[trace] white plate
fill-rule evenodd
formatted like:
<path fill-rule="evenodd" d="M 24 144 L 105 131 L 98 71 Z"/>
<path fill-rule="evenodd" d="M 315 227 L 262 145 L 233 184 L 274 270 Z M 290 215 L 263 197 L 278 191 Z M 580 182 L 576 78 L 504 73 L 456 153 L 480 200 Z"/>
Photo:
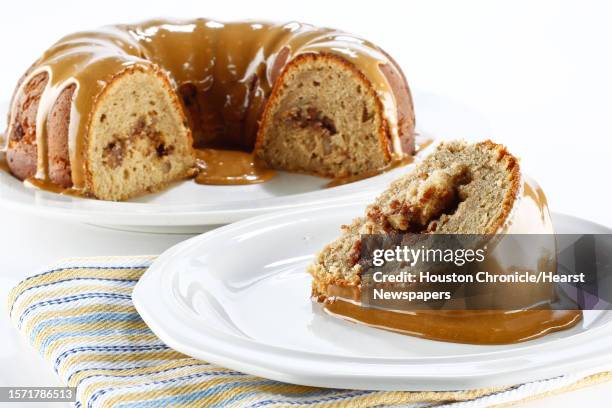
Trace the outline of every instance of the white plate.
<path fill-rule="evenodd" d="M 346 185 L 328 189 L 324 187 L 328 180 L 316 177 L 281 172 L 279 176 L 264 184 L 241 186 L 202 186 L 189 181 L 180 183 L 165 191 L 126 202 L 116 203 L 60 195 L 28 187 L 5 172 L 0 172 L 0 206 L 37 215 L 71 220 L 125 229 L 168 232 L 199 232 L 208 229 L 204 226 L 224 224 L 254 216 L 286 209 L 306 208 L 317 205 L 352 202 L 373 197 L 391 181 L 407 171 L 407 166 L 378 176 Z M 421 131 L 426 130 L 428 135 L 451 135 L 458 138 L 474 135 L 480 136 L 488 134 L 486 127 L 482 126 L 483 120 L 461 106 L 434 95 L 417 93 L 415 97 L 419 127 Z M 6 103 L 0 105 L 0 131 L 4 130 Z"/>
<path fill-rule="evenodd" d="M 392 390 L 450 390 L 509 385 L 612 364 L 612 312 L 586 312 L 584 320 L 574 328 L 525 343 L 499 346 L 483 346 L 446 343 L 405 336 L 343 321 L 324 314 L 310 300 L 310 278 L 304 270 L 315 253 L 339 233 L 339 225 L 362 213 L 365 204 L 354 204 L 310 209 L 254 218 L 223 227 L 183 242 L 161 255 L 144 275 L 135 288 L 133 299 L 137 309 L 150 328 L 169 346 L 183 353 L 232 369 L 280 381 L 315 386 L 361 389 Z M 557 232 L 611 233 L 609 229 L 570 216 L 554 215 Z"/>

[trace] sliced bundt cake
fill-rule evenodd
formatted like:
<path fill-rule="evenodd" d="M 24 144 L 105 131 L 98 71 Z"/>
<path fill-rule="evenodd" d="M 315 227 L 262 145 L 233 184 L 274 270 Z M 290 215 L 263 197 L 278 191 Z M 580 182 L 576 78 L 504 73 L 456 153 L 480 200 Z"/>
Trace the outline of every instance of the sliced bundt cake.
<path fill-rule="evenodd" d="M 503 310 L 412 310 L 407 312 L 373 309 L 361 306 L 363 264 L 360 260 L 364 235 L 375 234 L 422 233 L 449 234 L 524 234 L 528 233 L 549 234 L 553 232 L 544 196 L 536 185 L 521 176 L 518 160 L 502 146 L 489 141 L 478 143 L 454 142 L 442 143 L 411 172 L 391 184 L 366 210 L 364 216 L 356 219 L 349 225 L 342 226 L 341 236 L 320 251 L 308 270 L 312 277 L 312 297 L 322 303 L 328 313 L 370 325 L 409 334 L 440 340 L 473 343 L 499 344 L 525 340 L 568 327 L 580 320 L 580 311 L 522 310 L 510 312 Z M 545 287 L 529 296 L 550 295 L 550 287 Z M 519 218 L 528 219 L 531 223 L 523 223 Z M 532 263 L 537 266 L 539 258 Z"/>
<path fill-rule="evenodd" d="M 333 177 L 369 174 L 414 151 L 414 114 L 408 85 L 398 65 L 377 46 L 347 33 L 300 23 L 278 24 L 259 22 L 222 23 L 204 19 L 188 21 L 155 20 L 133 25 L 118 25 L 67 36 L 54 45 L 29 69 L 16 88 L 9 115 L 7 158 L 12 173 L 20 179 L 35 178 L 39 184 L 47 183 L 76 190 L 100 199 L 119 200 L 159 189 L 169 182 L 187 176 L 195 163 L 192 147 L 219 147 L 252 151 L 267 167 Z"/>

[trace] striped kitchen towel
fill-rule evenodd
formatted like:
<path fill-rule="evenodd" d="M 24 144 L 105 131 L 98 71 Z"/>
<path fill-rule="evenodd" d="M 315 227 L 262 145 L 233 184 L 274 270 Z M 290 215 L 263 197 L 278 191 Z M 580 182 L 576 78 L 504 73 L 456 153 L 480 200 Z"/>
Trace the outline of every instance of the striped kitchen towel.
<path fill-rule="evenodd" d="M 327 389 L 299 386 L 273 381 L 234 371 L 191 358 L 167 347 L 152 333 L 136 311 L 131 300 L 131 293 L 139 278 L 155 257 L 102 257 L 65 260 L 21 282 L 9 293 L 8 306 L 12 321 L 27 340 L 43 357 L 67 386 L 77 388 L 77 407 L 157 407 L 180 406 L 214 407 L 361 407 L 397 406 L 418 407 L 441 406 L 481 407 L 506 404 L 556 393 L 612 379 L 612 373 L 576 374 L 531 383 L 521 384 L 505 389 L 481 389 L 466 391 L 428 392 L 392 392 Z"/>

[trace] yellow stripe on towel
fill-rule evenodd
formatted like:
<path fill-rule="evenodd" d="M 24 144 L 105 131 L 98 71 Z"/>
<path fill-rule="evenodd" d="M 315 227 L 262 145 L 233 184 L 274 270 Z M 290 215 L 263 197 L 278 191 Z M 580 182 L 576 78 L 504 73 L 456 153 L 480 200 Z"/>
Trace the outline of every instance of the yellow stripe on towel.
<path fill-rule="evenodd" d="M 144 271 L 143 268 L 107 269 L 90 269 L 82 267 L 72 267 L 58 270 L 56 273 L 48 273 L 33 277 L 22 282 L 11 291 L 8 298 L 8 304 L 13 305 L 17 297 L 25 291 L 31 288 L 60 283 L 66 281 L 77 279 L 105 279 L 138 280 Z"/>
<path fill-rule="evenodd" d="M 136 368 L 128 368 L 116 370 L 104 369 L 92 369 L 79 372 L 72 376 L 69 383 L 69 386 L 74 386 L 82 381 L 94 376 L 115 376 L 120 378 L 123 377 L 141 377 L 145 375 L 147 379 L 151 377 L 147 374 L 152 374 L 156 372 L 160 372 L 174 370 L 181 368 L 187 368 L 191 366 L 199 366 L 211 370 L 218 370 L 219 368 L 198 360 L 190 358 L 183 358 L 185 359 L 172 360 L 164 363 L 160 363 L 156 365 Z"/>

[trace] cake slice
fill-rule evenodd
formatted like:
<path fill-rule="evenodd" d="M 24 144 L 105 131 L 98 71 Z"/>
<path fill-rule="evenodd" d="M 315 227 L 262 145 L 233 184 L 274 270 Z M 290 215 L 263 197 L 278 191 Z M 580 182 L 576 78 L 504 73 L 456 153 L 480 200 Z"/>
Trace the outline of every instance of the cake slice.
<path fill-rule="evenodd" d="M 358 286 L 360 282 L 360 266 L 357 262 L 359 257 L 362 234 L 391 233 L 423 233 L 428 232 L 476 234 L 492 234 L 499 230 L 507 219 L 521 186 L 521 180 L 518 162 L 504 147 L 489 141 L 473 144 L 458 141 L 439 144 L 435 152 L 423 160 L 412 172 L 393 182 L 366 210 L 365 216 L 357 219 L 347 226 L 342 226 L 342 235 L 320 252 L 314 264 L 308 268 L 313 278 L 313 296 L 323 300 L 329 295 L 327 289 L 330 284 L 341 286 Z"/>
<path fill-rule="evenodd" d="M 536 184 L 523 178 L 518 161 L 504 146 L 488 141 L 472 144 L 460 141 L 441 144 L 410 173 L 393 182 L 366 210 L 364 215 L 343 227 L 340 237 L 323 248 L 308 269 L 312 277 L 312 298 L 324 304 L 324 310 L 330 314 L 376 327 L 432 339 L 466 343 L 497 344 L 523 341 L 572 326 L 581 319 L 581 312 L 543 309 L 507 311 L 503 310 L 420 310 L 402 311 L 361 307 L 361 297 L 363 267 L 361 262 L 362 234 L 426 233 L 431 234 L 522 234 L 529 233 L 552 234 L 553 230 L 544 195 Z M 525 289 L 525 299 L 535 299 L 535 293 L 551 294 L 550 287 L 544 287 L 537 293 L 530 287 Z M 536 270 L 539 259 L 530 259 L 526 270 Z M 512 297 L 521 299 L 522 293 L 507 293 Z M 521 259 L 510 259 L 520 264 Z"/>

